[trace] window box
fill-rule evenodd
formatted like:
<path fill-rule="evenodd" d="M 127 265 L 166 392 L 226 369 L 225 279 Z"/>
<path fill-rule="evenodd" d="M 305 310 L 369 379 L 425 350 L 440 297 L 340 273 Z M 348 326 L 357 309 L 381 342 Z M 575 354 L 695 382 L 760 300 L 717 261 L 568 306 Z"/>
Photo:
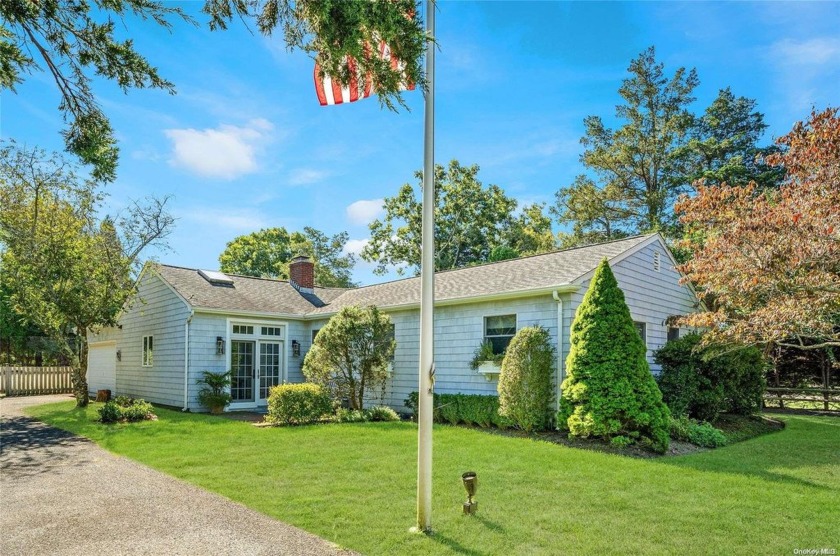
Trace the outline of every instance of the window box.
<path fill-rule="evenodd" d="M 478 373 L 483 375 L 487 381 L 491 381 L 498 378 L 501 370 L 501 363 L 496 362 L 492 361 L 484 361 L 479 364 L 477 370 Z"/>

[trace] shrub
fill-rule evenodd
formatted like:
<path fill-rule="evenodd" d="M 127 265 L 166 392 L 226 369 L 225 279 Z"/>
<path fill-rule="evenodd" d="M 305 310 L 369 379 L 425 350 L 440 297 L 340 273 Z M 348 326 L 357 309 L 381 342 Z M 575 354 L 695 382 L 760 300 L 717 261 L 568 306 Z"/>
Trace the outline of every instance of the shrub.
<path fill-rule="evenodd" d="M 449 394 L 434 394 L 434 401 L 433 420 L 438 423 L 475 425 L 483 427 L 491 427 L 506 428 L 511 426 L 511 420 L 499 414 L 499 400 L 497 396 L 489 395 Z M 418 392 L 412 392 L 403 404 L 416 416 L 418 400 Z"/>
<path fill-rule="evenodd" d="M 475 351 L 472 359 L 470 362 L 470 368 L 473 370 L 477 370 L 483 362 L 489 362 L 501 364 L 504 358 L 505 354 L 503 353 L 498 354 L 494 352 L 493 344 L 488 340 L 484 340 Z"/>
<path fill-rule="evenodd" d="M 270 389 L 268 400 L 268 413 L 266 420 L 271 423 L 285 425 L 298 425 L 316 422 L 332 412 L 333 406 L 329 395 L 320 385 L 309 383 L 301 384 L 286 384 L 275 386 Z"/>
<path fill-rule="evenodd" d="M 622 293 L 606 259 L 597 268 L 582 302 L 578 308 L 571 330 L 571 348 L 566 364 L 567 376 L 563 383 L 558 425 L 569 430 L 571 435 L 580 437 L 597 436 L 609 439 L 618 436 L 627 436 L 642 445 L 649 443 L 653 450 L 666 452 L 669 442 L 669 413 L 646 359 L 646 346 L 636 330 Z"/>
<path fill-rule="evenodd" d="M 510 419 L 514 425 L 528 433 L 532 431 L 545 429 L 551 422 L 551 403 L 553 399 L 552 374 L 556 353 L 550 342 L 548 331 L 538 326 L 533 326 L 520 329 L 509 344 L 502 365 L 498 384 L 499 402 L 499 414 Z"/>
<path fill-rule="evenodd" d="M 141 399 L 135 400 L 125 396 L 119 396 L 113 400 L 107 402 L 98 411 L 101 423 L 114 423 L 123 421 L 132 422 L 140 421 L 154 418 L 153 406 L 149 403 Z"/>
<path fill-rule="evenodd" d="M 671 437 L 677 440 L 685 441 L 702 447 L 715 448 L 725 445 L 727 443 L 727 439 L 724 433 L 707 422 L 699 422 L 686 416 L 682 416 L 678 418 L 672 418 L 670 422 L 670 433 Z"/>
<path fill-rule="evenodd" d="M 664 400 L 673 414 L 689 416 L 701 420 L 714 422 L 720 413 L 727 412 L 748 415 L 760 410 L 765 386 L 764 377 L 766 366 L 761 352 L 753 347 L 739 349 L 716 355 L 712 348 L 702 348 L 699 334 L 690 334 L 677 340 L 669 342 L 654 354 L 655 359 L 662 367 L 659 379 L 659 384 Z"/>
<path fill-rule="evenodd" d="M 219 373 L 215 373 L 208 371 L 203 371 L 202 378 L 197 381 L 198 384 L 203 386 L 198 395 L 198 401 L 212 412 L 217 413 L 221 412 L 231 401 L 231 397 L 227 390 L 230 384 L 231 372 Z"/>
<path fill-rule="evenodd" d="M 356 409 L 343 408 L 339 408 L 335 415 L 335 420 L 340 423 L 351 423 L 364 422 L 368 421 L 368 414 L 364 411 Z"/>
<path fill-rule="evenodd" d="M 400 419 L 398 414 L 392 409 L 386 406 L 376 406 L 365 410 L 367 420 L 374 422 L 378 422 L 399 421 Z"/>

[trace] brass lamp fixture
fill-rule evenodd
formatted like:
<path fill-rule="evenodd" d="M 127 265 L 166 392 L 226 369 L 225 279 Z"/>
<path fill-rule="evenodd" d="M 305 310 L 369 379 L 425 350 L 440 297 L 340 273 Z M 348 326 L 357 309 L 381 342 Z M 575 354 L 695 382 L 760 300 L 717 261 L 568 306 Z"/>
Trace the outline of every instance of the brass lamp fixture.
<path fill-rule="evenodd" d="M 478 504 L 473 499 L 477 490 L 477 474 L 473 471 L 462 473 L 462 480 L 468 497 L 467 501 L 463 505 L 463 511 L 465 515 L 471 515 L 477 512 Z"/>

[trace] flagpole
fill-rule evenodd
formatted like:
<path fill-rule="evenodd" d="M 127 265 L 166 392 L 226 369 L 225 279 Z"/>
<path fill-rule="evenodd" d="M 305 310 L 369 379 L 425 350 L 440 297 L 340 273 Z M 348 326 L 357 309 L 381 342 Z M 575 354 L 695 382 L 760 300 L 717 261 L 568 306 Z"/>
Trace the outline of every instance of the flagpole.
<path fill-rule="evenodd" d="M 432 494 L 432 445 L 434 362 L 434 209 L 435 202 L 434 185 L 434 101 L 435 45 L 431 40 L 426 43 L 426 79 L 424 145 L 424 158 L 422 218 L 420 340 L 418 414 L 418 470 L 417 493 L 417 531 L 431 532 Z M 435 38 L 435 0 L 426 0 L 426 25 L 429 38 Z"/>

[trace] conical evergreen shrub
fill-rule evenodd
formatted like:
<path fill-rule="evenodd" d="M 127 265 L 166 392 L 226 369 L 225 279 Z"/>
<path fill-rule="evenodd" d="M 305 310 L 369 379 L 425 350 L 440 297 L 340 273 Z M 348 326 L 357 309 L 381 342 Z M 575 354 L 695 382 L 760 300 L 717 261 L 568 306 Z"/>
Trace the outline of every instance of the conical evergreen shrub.
<path fill-rule="evenodd" d="M 646 359 L 646 348 L 632 321 L 628 306 L 608 263 L 605 259 L 597 268 L 582 302 L 578 308 L 571 330 L 571 348 L 566 363 L 566 377 L 563 382 L 558 424 L 569 431 L 572 436 L 586 437 L 593 436 L 602 437 L 618 444 L 633 442 L 649 446 L 660 452 L 667 450 L 669 442 L 669 413 Z"/>

